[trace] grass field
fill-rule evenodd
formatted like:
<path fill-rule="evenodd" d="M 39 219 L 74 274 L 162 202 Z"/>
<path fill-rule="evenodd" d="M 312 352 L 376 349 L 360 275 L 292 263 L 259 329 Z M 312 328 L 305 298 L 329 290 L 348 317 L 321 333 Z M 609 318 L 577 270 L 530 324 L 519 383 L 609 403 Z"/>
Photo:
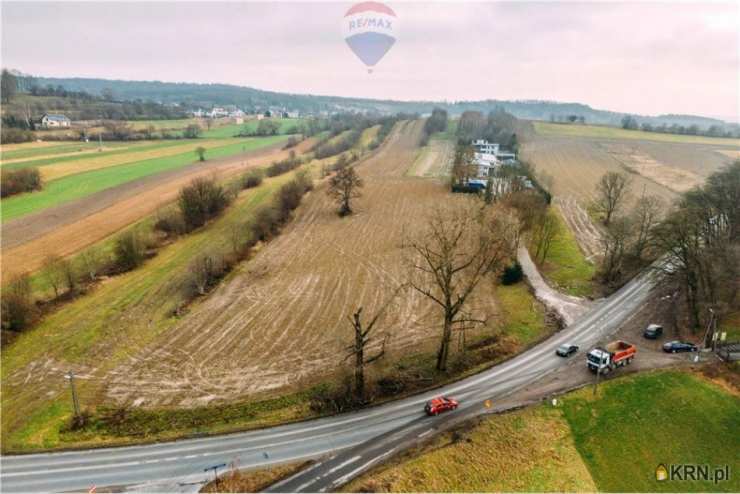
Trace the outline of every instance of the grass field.
<path fill-rule="evenodd" d="M 157 146 L 145 153 L 163 156 L 128 162 L 132 156 L 141 157 L 140 153 L 116 155 L 106 164 L 106 158 L 96 162 L 98 166 L 89 171 L 82 171 L 48 182 L 42 191 L 15 196 L 2 201 L 2 218 L 3 222 L 83 197 L 102 190 L 150 175 L 185 166 L 198 160 L 191 148 L 201 145 L 208 148 L 206 157 L 210 159 L 228 156 L 270 145 L 285 139 L 281 135 L 272 137 L 225 140 L 199 141 L 179 146 Z M 81 171 L 92 166 L 89 161 L 81 165 Z M 164 153 L 174 149 L 178 154 L 168 155 Z M 66 166 L 75 166 L 73 161 Z"/>
<path fill-rule="evenodd" d="M 390 465 L 364 475 L 343 488 L 343 492 L 500 492 L 523 491 L 527 492 L 594 491 L 596 487 L 574 444 L 567 422 L 562 418 L 559 410 L 546 407 L 538 407 L 486 419 L 455 432 L 442 433 L 422 449 L 406 453 Z"/>
<path fill-rule="evenodd" d="M 598 399 L 594 399 L 591 389 L 585 389 L 566 396 L 563 402 L 563 414 L 570 426 L 576 447 L 587 465 L 599 490 L 610 491 L 670 492 L 683 491 L 714 491 L 737 492 L 740 488 L 738 473 L 740 453 L 740 443 L 737 439 L 737 432 L 740 428 L 740 398 L 713 384 L 691 374 L 678 372 L 656 372 L 616 380 L 602 387 Z M 733 480 L 718 484 L 707 482 L 656 481 L 655 470 L 659 464 L 698 464 L 718 466 L 729 464 L 732 470 Z"/>
<path fill-rule="evenodd" d="M 740 445 L 736 438 L 740 423 L 740 397 L 702 378 L 681 371 L 661 371 L 626 377 L 603 383 L 596 399 L 590 387 L 563 396 L 558 407 L 543 405 L 499 416 L 487 418 L 451 433 L 442 434 L 420 451 L 413 451 L 359 478 L 343 488 L 344 492 L 547 491 L 669 492 L 737 492 L 740 486 L 737 474 Z M 659 464 L 671 465 L 680 463 L 701 464 L 717 466 L 730 465 L 733 480 L 717 484 L 706 482 L 656 481 L 655 470 Z"/>
<path fill-rule="evenodd" d="M 593 295 L 595 285 L 593 279 L 595 272 L 595 265 L 587 261 L 582 252 L 574 235 L 565 223 L 558 209 L 550 207 L 549 213 L 556 223 L 556 232 L 544 263 L 540 263 L 540 269 L 545 278 L 558 289 L 572 295 L 583 297 Z"/>
<path fill-rule="evenodd" d="M 241 124 L 231 124 L 215 127 L 210 130 L 205 130 L 202 137 L 209 138 L 219 138 L 232 137 L 242 131 L 255 132 L 260 122 L 255 119 L 250 119 Z M 305 120 L 298 118 L 284 118 L 282 119 L 275 119 L 280 126 L 278 132 L 280 134 L 285 134 L 299 126 Z"/>
<path fill-rule="evenodd" d="M 670 134 L 666 134 L 655 132 L 648 132 L 637 130 L 629 130 L 616 127 L 589 125 L 565 124 L 537 121 L 533 122 L 536 132 L 545 135 L 551 135 L 595 138 L 618 139 L 650 140 L 679 143 L 712 144 L 723 146 L 740 146 L 740 139 L 724 138 Z"/>

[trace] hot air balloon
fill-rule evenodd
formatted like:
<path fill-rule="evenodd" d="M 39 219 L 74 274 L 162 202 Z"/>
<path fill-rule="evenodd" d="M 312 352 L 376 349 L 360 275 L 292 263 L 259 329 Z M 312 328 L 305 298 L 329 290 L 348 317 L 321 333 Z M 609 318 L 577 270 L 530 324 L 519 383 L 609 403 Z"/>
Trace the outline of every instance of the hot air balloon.
<path fill-rule="evenodd" d="M 369 1 L 355 4 L 348 10 L 343 19 L 343 30 L 344 38 L 350 48 L 355 54 L 368 68 L 368 72 L 372 72 L 372 68 L 378 63 L 394 44 L 396 40 L 397 19 L 395 13 L 391 8 L 380 2 Z"/>

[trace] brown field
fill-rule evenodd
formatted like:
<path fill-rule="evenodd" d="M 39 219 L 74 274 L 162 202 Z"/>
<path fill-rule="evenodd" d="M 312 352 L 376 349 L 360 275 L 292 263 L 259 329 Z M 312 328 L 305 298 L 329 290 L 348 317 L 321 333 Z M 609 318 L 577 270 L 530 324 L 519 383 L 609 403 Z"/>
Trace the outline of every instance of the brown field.
<path fill-rule="evenodd" d="M 151 214 L 164 204 L 174 200 L 180 188 L 194 178 L 216 173 L 222 178 L 234 175 L 249 167 L 265 165 L 288 156 L 289 151 L 281 150 L 282 142 L 275 145 L 242 155 L 213 160 L 150 176 L 96 193 L 87 197 L 2 224 L 3 249 L 2 256 L 3 265 L 2 276 L 3 282 L 19 272 L 32 272 L 40 267 L 45 257 L 49 255 L 69 256 L 94 243 Z M 298 152 L 303 152 L 313 145 L 312 139 L 299 144 Z"/>
<path fill-rule="evenodd" d="M 346 317 L 360 305 L 369 313 L 378 308 L 406 275 L 399 247 L 405 232 L 415 230 L 429 209 L 442 199 L 451 200 L 443 184 L 404 176 L 416 154 L 422 126 L 420 122 L 408 122 L 390 136 L 386 146 L 356 167 L 365 182 L 362 198 L 357 201 L 354 216 L 339 218 L 321 183 L 307 198 L 290 226 L 181 321 L 108 375 L 106 396 L 118 401 L 147 405 L 172 405 L 189 406 L 230 399 L 278 388 L 286 389 L 328 375 L 341 364 L 348 334 Z M 439 339 L 437 311 L 417 293 L 407 293 L 397 299 L 384 316 L 382 327 L 393 335 L 390 344 L 394 353 L 413 348 L 415 352 Z M 476 307 L 495 314 L 495 303 L 489 286 L 485 286 L 474 303 Z"/>
<path fill-rule="evenodd" d="M 583 205 L 589 204 L 594 198 L 596 184 L 603 174 L 610 171 L 625 172 L 624 168 L 598 141 L 579 137 L 543 136 L 535 134 L 528 137 L 520 152 L 522 159 L 535 165 L 538 171 L 544 171 L 553 177 L 553 196 L 574 197 Z M 675 192 L 637 174 L 633 174 L 633 191 L 641 192 L 644 186 L 646 193 L 657 195 L 671 202 L 676 196 Z"/>
<path fill-rule="evenodd" d="M 732 160 L 733 153 L 738 153 L 736 141 L 728 140 L 725 146 L 721 140 L 690 142 L 682 136 L 673 136 L 668 140 L 651 140 L 649 134 L 645 139 L 621 138 L 617 129 L 607 137 L 596 137 L 569 133 L 570 125 L 553 126 L 562 133 L 553 131 L 543 132 L 532 130 L 526 133 L 521 152 L 522 159 L 534 163 L 538 170 L 545 171 L 554 177 L 554 196 L 574 196 L 583 206 L 592 201 L 596 182 L 606 171 L 626 171 L 632 174 L 633 182 L 632 186 L 633 196 L 638 196 L 643 190 L 648 194 L 655 194 L 668 201 L 675 199 L 679 193 L 702 183 L 704 179 Z"/>

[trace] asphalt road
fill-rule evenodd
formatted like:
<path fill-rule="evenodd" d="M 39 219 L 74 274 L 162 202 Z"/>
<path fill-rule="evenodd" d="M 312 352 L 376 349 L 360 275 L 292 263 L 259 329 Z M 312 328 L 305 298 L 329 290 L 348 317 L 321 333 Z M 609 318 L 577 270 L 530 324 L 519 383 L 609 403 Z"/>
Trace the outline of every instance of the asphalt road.
<path fill-rule="evenodd" d="M 479 374 L 438 389 L 358 412 L 250 432 L 140 446 L 57 453 L 1 457 L 1 492 L 59 491 L 88 489 L 92 486 L 135 486 L 148 491 L 198 490 L 198 482 L 209 476 L 203 470 L 212 465 L 236 463 L 240 469 L 335 455 L 329 459 L 271 488 L 281 492 L 330 490 L 383 460 L 411 438 L 433 433 L 435 427 L 454 415 L 476 413 L 484 399 L 498 399 L 564 367 L 567 361 L 554 355 L 555 347 L 570 341 L 583 349 L 575 358 L 585 358 L 585 351 L 617 331 L 622 323 L 640 308 L 655 282 L 654 275 L 649 272 L 636 278 L 610 297 L 599 303 L 569 326 L 538 345 L 512 359 Z M 437 395 L 451 396 L 461 401 L 460 409 L 434 418 L 425 417 L 422 404 Z"/>

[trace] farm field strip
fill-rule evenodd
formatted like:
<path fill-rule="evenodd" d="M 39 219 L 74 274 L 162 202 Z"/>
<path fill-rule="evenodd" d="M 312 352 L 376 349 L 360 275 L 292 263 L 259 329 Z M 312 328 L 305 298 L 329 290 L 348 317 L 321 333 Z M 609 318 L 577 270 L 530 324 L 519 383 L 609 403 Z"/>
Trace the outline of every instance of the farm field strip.
<path fill-rule="evenodd" d="M 97 151 L 98 147 L 98 142 L 81 142 L 58 144 L 49 142 L 50 146 L 32 146 L 39 143 L 29 143 L 25 147 L 14 150 L 7 151 L 3 149 L 0 153 L 0 166 L 14 162 L 31 160 L 32 159 L 40 159 L 87 151 Z M 121 146 L 127 147 L 130 143 L 109 143 L 105 144 L 105 148 Z"/>
<path fill-rule="evenodd" d="M 63 210 L 70 209 L 62 214 L 59 207 L 38 213 L 33 224 L 16 220 L 3 225 L 3 238 L 10 236 L 14 241 L 3 241 L 3 280 L 22 271 L 32 272 L 40 267 L 46 255 L 54 254 L 62 256 L 69 256 L 154 212 L 163 205 L 175 199 L 181 187 L 196 177 L 218 173 L 219 177 L 226 178 L 254 166 L 262 166 L 287 157 L 290 151 L 277 149 L 280 144 L 279 140 L 277 145 L 263 147 L 247 157 L 239 156 L 206 161 L 204 164 L 147 177 L 143 183 L 133 182 L 89 196 L 68 205 L 59 206 Z M 313 143 L 312 139 L 303 142 L 296 148 L 299 153 L 306 151 Z M 58 219 L 60 214 L 70 222 L 66 223 Z M 7 235 L 11 227 L 15 227 L 11 235 Z"/>
<path fill-rule="evenodd" d="M 203 138 L 221 138 L 232 137 L 241 131 L 246 130 L 252 132 L 256 131 L 260 121 L 256 119 L 249 119 L 240 124 L 229 124 L 215 127 L 210 130 L 203 131 Z M 279 124 L 278 134 L 285 134 L 295 127 L 302 123 L 305 119 L 295 118 L 284 118 L 282 119 L 272 119 Z"/>
<path fill-rule="evenodd" d="M 534 121 L 533 123 L 536 133 L 547 136 L 561 136 L 595 138 L 644 140 L 676 143 L 709 144 L 719 146 L 740 147 L 740 139 L 710 137 L 673 134 L 622 129 L 615 127 L 588 125 L 549 123 L 551 122 Z"/>
<path fill-rule="evenodd" d="M 80 397 L 86 403 L 96 403 L 101 397 L 100 392 L 106 380 L 101 378 L 111 367 L 128 362 L 136 356 L 136 352 L 166 328 L 178 322 L 171 312 L 180 303 L 184 281 L 189 276 L 188 265 L 197 256 L 205 252 L 229 248 L 233 229 L 237 226 L 244 227 L 259 206 L 269 200 L 280 184 L 290 179 L 292 174 L 266 179 L 263 186 L 243 192 L 225 214 L 204 229 L 186 236 L 163 248 L 139 269 L 110 279 L 85 296 L 61 308 L 46 319 L 36 328 L 21 335 L 19 339 L 3 352 L 3 389 L 8 399 L 3 401 L 3 434 L 6 439 L 10 429 L 14 429 L 14 438 L 34 442 L 26 434 L 46 434 L 48 426 L 59 427 L 60 413 L 65 417 L 69 410 L 57 383 L 56 368 L 72 366 L 80 375 Z M 264 165 L 287 156 L 289 151 L 280 151 L 278 155 L 273 154 L 251 163 Z M 315 143 L 310 138 L 295 148 L 300 152 L 308 149 Z M 23 424 L 20 430 L 15 430 L 10 424 Z M 314 169 L 322 162 L 313 161 Z M 16 404 L 5 407 L 10 401 Z"/>
<path fill-rule="evenodd" d="M 183 153 L 185 148 L 178 148 L 179 154 L 173 154 L 162 157 L 149 158 L 134 162 L 115 165 L 109 164 L 105 167 L 83 173 L 78 173 L 49 182 L 42 191 L 20 195 L 2 201 L 2 217 L 3 223 L 22 216 L 84 197 L 93 193 L 144 177 L 185 166 L 197 160 L 192 149 L 192 145 L 187 145 L 188 151 Z M 285 139 L 282 135 L 264 138 L 250 138 L 229 143 L 225 145 L 223 140 L 199 143 L 199 145 L 211 146 L 206 156 L 210 159 L 228 156 L 278 143 Z M 128 160 L 125 155 L 120 159 Z"/>
<path fill-rule="evenodd" d="M 72 167 L 91 163 L 90 169 L 97 168 L 96 162 L 105 164 L 112 157 L 120 155 L 128 155 L 171 147 L 180 146 L 191 141 L 130 141 L 122 145 L 118 143 L 107 143 L 111 146 L 104 143 L 104 147 L 102 151 L 95 150 L 82 153 L 57 155 L 53 156 L 35 156 L 30 159 L 23 159 L 19 161 L 3 162 L 2 167 L 6 169 L 16 169 L 34 167 L 38 168 L 47 181 L 49 180 L 48 172 L 45 168 L 54 167 L 63 173 L 67 166 Z M 112 158 L 115 160 L 120 158 Z"/>

